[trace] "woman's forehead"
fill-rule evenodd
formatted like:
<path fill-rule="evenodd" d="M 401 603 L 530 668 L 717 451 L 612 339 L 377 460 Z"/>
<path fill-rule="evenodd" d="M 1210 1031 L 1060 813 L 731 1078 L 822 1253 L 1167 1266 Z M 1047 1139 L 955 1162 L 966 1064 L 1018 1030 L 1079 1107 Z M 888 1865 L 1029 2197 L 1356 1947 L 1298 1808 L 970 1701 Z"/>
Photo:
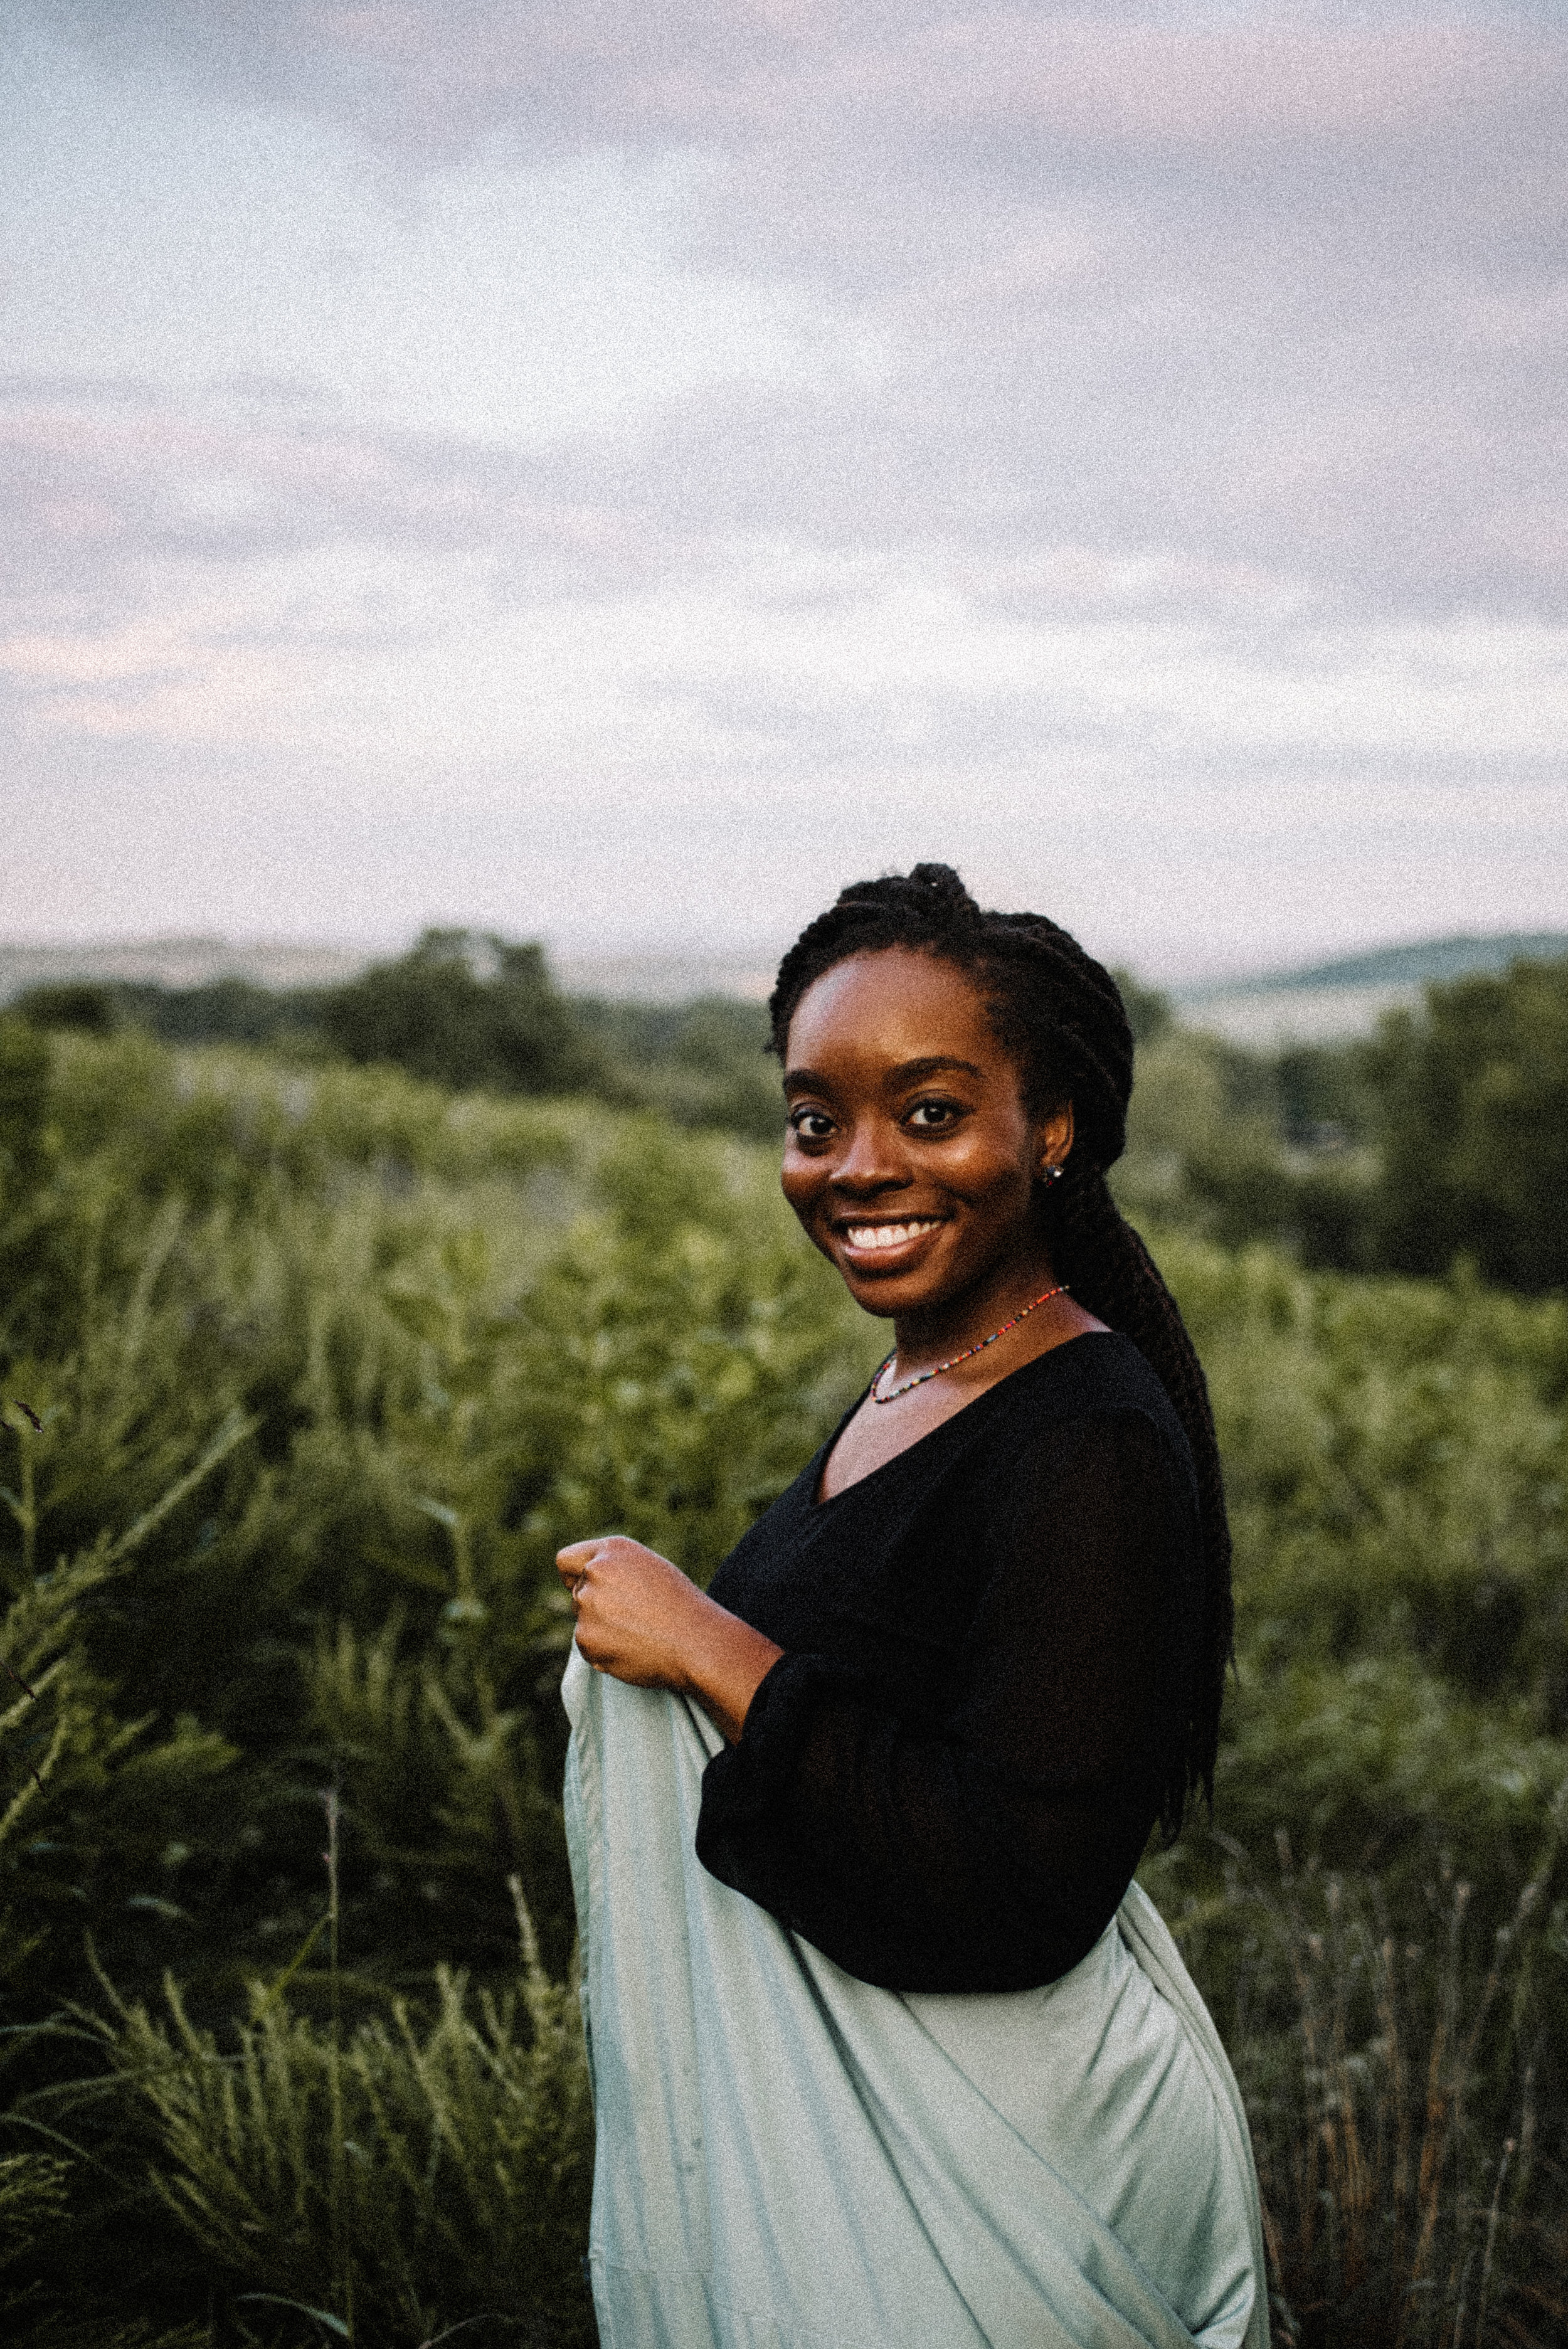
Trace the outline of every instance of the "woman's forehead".
<path fill-rule="evenodd" d="M 975 980 L 956 965 L 934 955 L 901 947 L 851 957 L 824 972 L 803 994 L 790 1021 L 788 1059 L 791 1064 L 827 1050 L 843 1049 L 896 1059 L 923 1056 L 943 1050 L 961 1050 L 970 1059 L 1004 1057 L 989 1019 L 985 998 Z"/>

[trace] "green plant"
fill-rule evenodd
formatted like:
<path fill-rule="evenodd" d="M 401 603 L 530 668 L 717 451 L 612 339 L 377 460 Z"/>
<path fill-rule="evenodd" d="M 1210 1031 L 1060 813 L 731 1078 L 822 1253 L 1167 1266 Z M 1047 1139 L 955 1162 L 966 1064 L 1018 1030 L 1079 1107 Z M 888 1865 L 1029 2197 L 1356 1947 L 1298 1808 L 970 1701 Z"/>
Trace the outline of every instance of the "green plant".
<path fill-rule="evenodd" d="M 85 1906 L 158 1907 L 158 1858 L 189 1803 L 201 1804 L 212 1781 L 235 1757 L 225 1742 L 187 1718 L 170 1723 L 118 1714 L 113 1686 L 94 1668 L 87 1651 L 84 1619 L 115 1582 L 132 1572 L 137 1554 L 166 1518 L 200 1487 L 252 1431 L 240 1420 L 227 1422 L 198 1460 L 116 1537 L 105 1534 L 77 1557 L 42 1575 L 36 1571 L 37 1499 L 32 1452 L 42 1432 L 30 1412 L 11 1404 L 4 1413 L 21 1456 L 20 1490 L 1 1493 L 21 1531 L 20 1569 L 0 1625 L 0 1658 L 8 1700 L 0 1710 L 0 1768 L 5 1774 L 0 1832 L 0 1993 L 60 1954 L 57 1946 Z"/>
<path fill-rule="evenodd" d="M 405 2001 L 356 2025 L 343 2043 L 258 1984 L 231 2054 L 189 2018 L 176 1986 L 169 1984 L 163 2019 L 132 2004 L 102 2027 L 113 2078 L 141 2107 L 150 2126 L 150 2177 L 172 2219 L 250 2306 L 250 2293 L 324 2311 L 346 2339 L 414 2346 L 444 2328 L 488 2316 L 531 2343 L 565 2345 L 593 2338 L 580 2259 L 592 2166 L 591 2119 L 576 1995 L 545 1978 L 525 1910 L 519 1909 L 526 1954 L 518 1992 L 470 1994 L 461 1973 L 438 1970 L 431 2019 L 421 2023 Z"/>

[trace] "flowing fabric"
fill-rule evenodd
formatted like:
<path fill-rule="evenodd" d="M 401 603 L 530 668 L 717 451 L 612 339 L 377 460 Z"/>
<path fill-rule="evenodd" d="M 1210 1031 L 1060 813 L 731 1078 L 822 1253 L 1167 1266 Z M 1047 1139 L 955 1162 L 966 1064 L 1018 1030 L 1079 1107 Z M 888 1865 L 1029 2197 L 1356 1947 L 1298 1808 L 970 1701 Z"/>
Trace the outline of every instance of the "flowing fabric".
<path fill-rule="evenodd" d="M 1267 2349 L 1268 2329 L 1256 2184 L 1243 2109 L 1218 2037 L 1158 1911 L 1136 1885 L 1088 1958 L 1053 1984 L 1024 1992 L 901 1994 L 860 1982 L 704 1870 L 693 1850 L 703 1768 L 721 1741 L 707 1717 L 685 1701 L 595 1674 L 573 1648 L 562 1692 L 573 1729 L 565 1790 L 597 2137 L 589 2260 L 604 2349 Z"/>

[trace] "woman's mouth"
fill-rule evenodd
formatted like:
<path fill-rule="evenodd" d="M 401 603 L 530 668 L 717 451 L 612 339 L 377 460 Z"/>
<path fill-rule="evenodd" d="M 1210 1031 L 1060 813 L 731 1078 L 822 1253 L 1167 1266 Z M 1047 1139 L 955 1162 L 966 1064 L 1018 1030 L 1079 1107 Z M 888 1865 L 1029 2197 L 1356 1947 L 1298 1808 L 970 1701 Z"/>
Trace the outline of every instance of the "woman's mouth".
<path fill-rule="evenodd" d="M 939 1226 L 944 1219 L 935 1217 L 908 1217 L 896 1221 L 841 1222 L 837 1227 L 841 1248 L 851 1258 L 865 1260 L 874 1257 L 884 1261 L 903 1256 Z"/>

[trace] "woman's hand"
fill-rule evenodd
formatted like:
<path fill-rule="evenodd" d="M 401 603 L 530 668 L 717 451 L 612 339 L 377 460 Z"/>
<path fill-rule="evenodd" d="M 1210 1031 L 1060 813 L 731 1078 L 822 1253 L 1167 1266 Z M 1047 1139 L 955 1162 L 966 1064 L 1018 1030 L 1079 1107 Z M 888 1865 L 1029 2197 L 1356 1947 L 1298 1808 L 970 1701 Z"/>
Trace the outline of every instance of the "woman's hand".
<path fill-rule="evenodd" d="M 573 1599 L 577 1644 L 585 1660 L 597 1670 L 634 1685 L 666 1689 L 698 1700 L 730 1743 L 738 1737 L 755 1690 L 784 1651 L 707 1598 L 674 1564 L 629 1537 L 611 1535 L 568 1546 L 557 1554 L 557 1568 Z"/>
<path fill-rule="evenodd" d="M 694 1584 L 672 1563 L 629 1537 L 612 1535 L 572 1545 L 557 1553 L 557 1568 L 573 1599 L 578 1645 L 585 1659 L 597 1669 L 635 1685 L 686 1691 L 683 1660 L 692 1634 L 694 1612 L 707 1603 Z"/>

